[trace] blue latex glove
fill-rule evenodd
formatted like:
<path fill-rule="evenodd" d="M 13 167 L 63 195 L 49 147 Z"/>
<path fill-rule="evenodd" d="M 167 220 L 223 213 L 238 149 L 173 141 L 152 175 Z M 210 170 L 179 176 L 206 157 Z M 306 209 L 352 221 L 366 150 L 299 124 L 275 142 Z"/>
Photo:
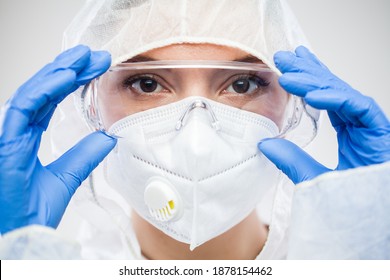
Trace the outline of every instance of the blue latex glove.
<path fill-rule="evenodd" d="M 87 46 L 78 46 L 61 54 L 51 63 L 47 65 L 17 90 L 11 99 L 4 105 L 0 121 L 0 230 L 2 234 L 14 229 L 31 224 L 38 224 L 54 227 L 58 225 L 67 206 L 72 196 L 80 184 L 111 150 L 116 145 L 116 140 L 100 132 L 93 133 L 85 138 L 56 161 L 47 166 L 42 166 L 37 156 L 42 134 L 46 129 L 57 104 L 81 85 L 102 74 L 108 69 L 111 59 L 107 52 L 92 52 Z"/>
<path fill-rule="evenodd" d="M 291 52 L 279 52 L 275 54 L 274 59 L 276 65 L 283 74 L 279 79 L 280 85 L 288 92 L 301 97 L 314 108 L 327 110 L 331 122 L 337 133 L 338 145 L 338 167 L 334 170 L 341 170 L 385 162 L 390 160 L 390 125 L 389 120 L 373 99 L 363 95 L 335 76 L 307 49 L 301 46 L 296 49 L 295 54 Z M 259 149 L 281 170 L 296 184 L 332 170 L 320 164 L 294 144 L 284 139 L 267 139 L 258 144 Z"/>

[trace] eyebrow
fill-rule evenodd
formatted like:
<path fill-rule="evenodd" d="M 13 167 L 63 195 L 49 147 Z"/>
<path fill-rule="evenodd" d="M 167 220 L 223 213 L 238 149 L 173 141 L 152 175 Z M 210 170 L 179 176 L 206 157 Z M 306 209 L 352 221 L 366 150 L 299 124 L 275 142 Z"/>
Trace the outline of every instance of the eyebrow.
<path fill-rule="evenodd" d="M 122 63 L 129 63 L 140 62 L 157 61 L 157 60 L 148 56 L 140 55 L 138 55 L 125 61 Z"/>
<path fill-rule="evenodd" d="M 142 55 L 138 55 L 125 61 L 122 63 L 128 63 L 143 62 L 154 61 L 158 61 L 158 60 L 148 56 Z M 246 56 L 232 60 L 233 61 L 239 62 L 256 63 L 264 63 L 262 60 L 252 55 L 248 55 Z"/>
<path fill-rule="evenodd" d="M 244 56 L 244 57 L 233 60 L 234 61 L 240 62 L 253 63 L 261 63 L 265 64 L 262 60 L 252 55 L 246 55 L 248 56 Z"/>

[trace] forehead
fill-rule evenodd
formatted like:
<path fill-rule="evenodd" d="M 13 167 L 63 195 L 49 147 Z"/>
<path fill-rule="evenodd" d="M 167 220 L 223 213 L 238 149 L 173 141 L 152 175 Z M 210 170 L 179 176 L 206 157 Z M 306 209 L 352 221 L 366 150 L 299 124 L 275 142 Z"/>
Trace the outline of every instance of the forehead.
<path fill-rule="evenodd" d="M 226 60 L 248 62 L 261 63 L 262 61 L 246 52 L 236 48 L 226 46 L 210 44 L 194 44 L 187 43 L 183 44 L 175 44 L 151 50 L 147 52 L 141 54 L 126 61 L 127 62 L 139 62 L 151 60 Z"/>

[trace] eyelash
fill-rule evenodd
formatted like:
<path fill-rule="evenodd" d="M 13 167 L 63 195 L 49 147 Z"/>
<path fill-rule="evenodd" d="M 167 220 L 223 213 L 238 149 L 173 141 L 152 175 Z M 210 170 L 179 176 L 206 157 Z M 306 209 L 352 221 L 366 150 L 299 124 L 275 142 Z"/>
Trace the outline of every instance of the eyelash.
<path fill-rule="evenodd" d="M 232 83 L 241 79 L 246 79 L 250 80 L 254 81 L 253 80 L 257 83 L 259 87 L 267 87 L 270 85 L 270 81 L 268 81 L 265 79 L 254 74 L 246 74 L 248 75 L 244 75 L 234 76 L 233 79 L 234 79 L 231 83 L 232 85 Z"/>
<path fill-rule="evenodd" d="M 150 79 L 155 81 L 160 84 L 161 84 L 161 79 L 157 76 L 153 74 L 139 74 L 141 75 L 137 75 L 126 78 L 125 79 L 122 83 L 122 85 L 124 88 L 128 88 L 130 87 L 136 82 L 143 79 Z"/>
<path fill-rule="evenodd" d="M 243 75 L 239 75 L 231 77 L 227 83 L 229 85 L 223 89 L 222 92 L 226 92 L 228 88 L 232 86 L 233 84 L 234 83 L 240 80 L 249 80 L 256 83 L 258 89 L 263 89 L 267 88 L 270 84 L 270 82 L 265 79 L 254 74 L 247 74 Z M 162 79 L 158 76 L 153 74 L 139 74 L 141 75 L 132 76 L 128 78 L 125 79 L 122 83 L 123 88 L 128 89 L 132 89 L 130 90 L 135 91 L 133 85 L 137 82 L 143 79 L 148 79 L 153 80 L 159 84 L 162 88 L 163 90 L 168 92 L 169 91 L 166 87 L 162 85 L 163 83 Z M 138 93 L 141 94 L 149 94 L 146 92 L 141 92 L 143 93 Z M 254 92 L 246 94 L 246 95 L 255 94 L 253 93 Z M 231 93 L 234 94 L 241 94 L 239 93 Z M 150 93 L 153 94 L 157 94 L 155 93 Z M 255 91 L 258 92 L 258 90 Z"/>
<path fill-rule="evenodd" d="M 122 86 L 125 90 L 129 90 L 133 92 L 135 94 L 144 96 L 151 95 L 149 96 L 156 95 L 162 93 L 166 93 L 171 91 L 164 85 L 166 84 L 163 79 L 158 76 L 154 74 L 141 74 L 133 76 L 127 78 L 123 80 L 122 85 Z M 152 80 L 157 83 L 157 88 L 159 87 L 162 89 L 156 92 L 154 91 L 155 89 L 151 92 L 141 91 L 137 90 L 136 86 L 134 85 L 138 82 L 140 82 L 143 80 Z"/>
<path fill-rule="evenodd" d="M 223 92 L 227 94 L 242 95 L 248 95 L 246 96 L 257 94 L 262 90 L 266 89 L 271 83 L 271 82 L 264 78 L 256 75 L 254 74 L 242 74 L 244 75 L 240 75 L 234 76 L 227 82 L 228 86 L 224 88 Z M 232 87 L 235 82 L 239 81 L 240 80 L 248 80 L 255 83 L 257 87 L 257 88 L 251 92 L 247 93 L 229 92 L 228 91 L 229 88 Z"/>

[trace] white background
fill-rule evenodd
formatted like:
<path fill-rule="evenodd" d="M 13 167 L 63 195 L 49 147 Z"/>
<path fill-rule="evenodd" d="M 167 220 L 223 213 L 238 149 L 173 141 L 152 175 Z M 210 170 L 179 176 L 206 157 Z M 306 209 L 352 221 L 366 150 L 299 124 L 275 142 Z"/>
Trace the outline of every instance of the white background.
<path fill-rule="evenodd" d="M 226 280 L 250 280 L 254 279 L 279 280 L 291 279 L 310 280 L 314 279 L 318 280 L 339 279 L 364 279 L 387 280 L 390 276 L 389 261 L 383 260 L 371 261 L 367 260 L 341 261 L 323 261 L 319 260 L 303 261 L 298 260 L 280 261 L 272 261 L 268 260 L 260 261 L 228 260 L 224 261 L 220 260 L 163 260 L 155 260 L 107 261 L 93 261 L 89 260 L 77 261 L 66 261 L 50 260 L 46 261 L 38 260 L 20 261 L 22 260 L 12 261 L 2 261 L 2 273 L 3 279 L 8 280 L 33 279 L 46 280 L 92 279 L 97 280 L 105 279 L 118 280 L 136 279 L 155 280 L 167 279 Z M 180 272 L 184 272 L 184 269 L 202 269 L 203 273 L 190 276 L 178 275 L 174 276 L 166 275 L 153 276 L 119 275 L 119 269 L 125 268 L 134 269 L 140 268 L 147 269 L 169 269 L 178 268 Z M 272 275 L 265 275 L 249 274 L 240 276 L 228 274 L 226 275 L 213 275 L 214 267 L 219 271 L 222 266 L 226 272 L 226 267 L 241 267 L 241 268 L 260 267 L 272 268 Z"/>
<path fill-rule="evenodd" d="M 390 79 L 390 0 L 289 0 L 290 5 L 294 11 L 314 50 L 321 59 L 331 70 L 364 94 L 374 97 L 389 116 L 390 112 L 390 93 L 388 86 Z M 31 0 L 27 1 L 15 0 L 0 0 L 0 104 L 4 103 L 13 92 L 27 79 L 45 64 L 52 60 L 61 50 L 62 32 L 83 4 L 84 0 Z M 335 136 L 326 118 L 317 139 L 309 148 L 315 158 L 329 166 L 335 166 L 337 161 L 337 149 Z M 47 138 L 44 138 L 41 154 L 44 162 L 50 159 Z"/>

